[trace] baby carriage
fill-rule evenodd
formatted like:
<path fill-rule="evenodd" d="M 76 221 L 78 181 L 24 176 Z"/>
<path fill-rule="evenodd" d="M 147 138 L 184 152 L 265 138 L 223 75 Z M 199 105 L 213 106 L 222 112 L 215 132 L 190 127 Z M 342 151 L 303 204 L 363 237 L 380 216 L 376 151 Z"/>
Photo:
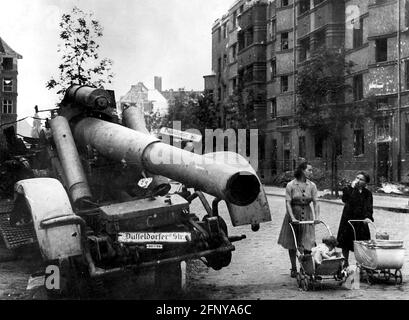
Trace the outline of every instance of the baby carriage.
<path fill-rule="evenodd" d="M 375 239 L 364 241 L 356 241 L 356 232 L 352 222 L 364 222 L 364 220 L 349 220 L 348 222 L 351 226 L 354 232 L 354 253 L 357 264 L 362 270 L 366 271 L 368 284 L 378 280 L 382 280 L 389 281 L 392 277 L 395 281 L 395 284 L 401 284 L 403 279 L 402 276 L 401 269 L 403 265 L 405 249 L 403 247 L 403 240 L 389 240 Z M 369 222 L 374 228 L 376 233 L 376 226 L 373 222 Z"/>
<path fill-rule="evenodd" d="M 336 257 L 331 259 L 324 259 L 321 264 L 317 265 L 316 264 L 311 254 L 305 254 L 301 252 L 297 242 L 296 234 L 292 223 L 289 223 L 294 237 L 294 241 L 296 248 L 297 256 L 300 266 L 299 273 L 298 271 L 296 276 L 298 287 L 305 291 L 314 290 L 317 285 L 321 286 L 324 280 L 334 280 L 338 282 L 343 281 L 343 274 L 342 272 L 345 259 L 340 252 Z M 332 236 L 330 229 L 323 221 L 319 221 L 319 223 L 324 225 L 327 232 Z M 315 224 L 315 221 L 300 221 L 299 224 Z"/>

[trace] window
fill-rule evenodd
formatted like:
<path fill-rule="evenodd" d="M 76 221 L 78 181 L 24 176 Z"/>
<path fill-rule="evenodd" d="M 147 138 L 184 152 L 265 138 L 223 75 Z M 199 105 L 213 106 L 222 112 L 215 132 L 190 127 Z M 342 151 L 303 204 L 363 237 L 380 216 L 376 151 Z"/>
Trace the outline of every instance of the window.
<path fill-rule="evenodd" d="M 3 69 L 6 70 L 12 70 L 13 68 L 13 58 L 8 58 L 4 57 L 3 59 L 2 66 L 3 64 Z"/>
<path fill-rule="evenodd" d="M 314 138 L 315 156 L 315 157 L 320 158 L 322 158 L 323 154 L 323 141 L 322 137 L 315 136 Z"/>
<path fill-rule="evenodd" d="M 237 36 L 238 38 L 238 49 L 239 51 L 243 49 L 244 49 L 245 45 L 245 38 L 244 33 L 243 31 L 239 31 Z"/>
<path fill-rule="evenodd" d="M 284 133 L 282 134 L 283 144 L 283 154 L 284 158 L 283 165 L 283 170 L 285 171 L 289 171 L 290 169 L 291 164 L 290 159 L 290 151 L 291 147 L 290 138 L 290 134 L 288 133 Z"/>
<path fill-rule="evenodd" d="M 353 26 L 353 48 L 357 48 L 363 45 L 363 29 L 364 19 L 362 18 L 358 18 L 360 19 L 354 19 Z"/>
<path fill-rule="evenodd" d="M 311 39 L 307 38 L 300 41 L 300 61 L 304 61 L 309 58 L 310 54 L 310 40 Z"/>
<path fill-rule="evenodd" d="M 289 49 L 288 32 L 283 32 L 285 33 L 281 33 L 281 50 L 285 50 Z"/>
<path fill-rule="evenodd" d="M 377 109 L 380 109 L 387 108 L 389 104 L 389 99 L 387 97 L 383 97 L 381 98 L 377 98 L 376 101 Z"/>
<path fill-rule="evenodd" d="M 315 35 L 315 49 L 316 49 L 327 46 L 326 45 L 326 34 L 325 30 L 324 30 L 317 32 Z"/>
<path fill-rule="evenodd" d="M 409 27 L 409 2 L 405 1 L 405 10 L 404 8 L 405 13 L 405 17 L 404 19 L 405 23 L 405 27 Z"/>
<path fill-rule="evenodd" d="M 225 68 L 226 67 L 228 63 L 227 54 L 224 54 L 223 57 L 223 67 Z"/>
<path fill-rule="evenodd" d="M 232 59 L 234 62 L 237 58 L 237 44 L 235 44 L 237 43 L 233 44 L 231 48 L 232 48 Z"/>
<path fill-rule="evenodd" d="M 409 60 L 406 60 L 405 63 L 405 76 L 406 88 L 408 91 L 409 87 Z"/>
<path fill-rule="evenodd" d="M 233 29 L 235 29 L 237 25 L 237 13 L 235 10 L 233 13 L 232 19 Z"/>
<path fill-rule="evenodd" d="M 306 137 L 304 136 L 300 136 L 299 139 L 299 157 L 304 158 L 306 157 Z"/>
<path fill-rule="evenodd" d="M 226 39 L 227 38 L 228 30 L 227 24 L 224 24 L 223 27 L 223 38 Z"/>
<path fill-rule="evenodd" d="M 289 118 L 282 118 L 281 121 L 281 126 L 289 126 L 290 123 Z"/>
<path fill-rule="evenodd" d="M 219 87 L 218 90 L 218 100 L 220 101 L 221 100 L 221 96 L 222 92 L 221 91 L 221 87 Z"/>
<path fill-rule="evenodd" d="M 364 154 L 364 130 L 361 128 L 354 130 L 353 143 L 354 146 L 353 151 L 354 156 L 359 156 Z"/>
<path fill-rule="evenodd" d="M 281 92 L 283 93 L 288 91 L 289 90 L 288 83 L 288 76 L 281 76 Z"/>
<path fill-rule="evenodd" d="M 218 68 L 217 72 L 220 73 L 222 68 L 222 60 L 220 56 L 218 59 Z"/>
<path fill-rule="evenodd" d="M 218 42 L 222 41 L 221 40 L 221 29 L 220 26 L 217 30 L 218 36 Z"/>
<path fill-rule="evenodd" d="M 281 2 L 281 6 L 284 7 L 289 5 L 289 1 L 287 0 L 282 0 Z"/>
<path fill-rule="evenodd" d="M 271 118 L 276 118 L 277 116 L 277 103 L 276 98 L 272 98 L 270 101 L 270 112 Z"/>
<path fill-rule="evenodd" d="M 274 79 L 276 76 L 276 72 L 277 70 L 276 65 L 276 61 L 275 59 L 271 61 L 270 66 L 271 76 L 271 80 L 275 80 Z"/>
<path fill-rule="evenodd" d="M 247 40 L 246 47 L 252 44 L 254 40 L 253 39 L 253 28 L 249 28 L 246 33 L 247 36 Z"/>
<path fill-rule="evenodd" d="M 253 67 L 252 65 L 248 67 L 247 66 L 246 71 L 247 81 L 251 82 L 251 80 L 252 82 L 254 78 L 253 71 Z"/>
<path fill-rule="evenodd" d="M 269 38 L 270 40 L 274 40 L 275 39 L 276 29 L 276 20 L 274 20 L 269 23 Z"/>
<path fill-rule="evenodd" d="M 384 39 L 378 39 L 375 41 L 376 51 L 376 62 L 380 62 L 387 61 L 387 38 L 382 38 Z"/>
<path fill-rule="evenodd" d="M 237 78 L 233 78 L 232 81 L 232 90 L 233 90 L 232 94 L 234 94 L 234 93 L 237 89 L 238 78 L 237 80 Z"/>
<path fill-rule="evenodd" d="M 300 0 L 299 5 L 300 6 L 299 9 L 299 14 L 302 14 L 307 11 L 310 10 L 310 0 Z"/>
<path fill-rule="evenodd" d="M 13 104 L 11 100 L 4 99 L 6 100 L 3 100 L 2 112 L 5 114 L 8 114 L 13 113 Z"/>
<path fill-rule="evenodd" d="M 3 81 L 3 92 L 12 92 L 13 90 L 13 83 L 12 79 L 8 78 L 4 78 Z"/>
<path fill-rule="evenodd" d="M 353 81 L 353 93 L 354 101 L 362 100 L 363 98 L 363 77 L 361 73 L 360 75 L 358 75 L 354 76 Z"/>
<path fill-rule="evenodd" d="M 239 9 L 239 11 L 241 14 L 244 10 L 244 5 L 241 5 Z"/>
<path fill-rule="evenodd" d="M 376 124 L 377 134 L 377 140 L 380 141 L 384 140 L 389 141 L 390 137 L 390 128 L 389 123 L 390 119 L 388 118 L 381 118 L 383 119 L 379 119 Z"/>

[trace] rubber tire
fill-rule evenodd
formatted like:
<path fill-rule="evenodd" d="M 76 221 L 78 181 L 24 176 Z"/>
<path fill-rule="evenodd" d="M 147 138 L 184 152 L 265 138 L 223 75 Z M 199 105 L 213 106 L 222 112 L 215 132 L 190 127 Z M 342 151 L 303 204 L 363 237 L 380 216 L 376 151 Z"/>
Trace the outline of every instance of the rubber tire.
<path fill-rule="evenodd" d="M 222 269 L 224 267 L 228 266 L 231 262 L 232 257 L 232 253 L 230 250 L 229 252 L 214 254 L 206 256 L 206 260 L 207 260 L 209 266 L 213 269 L 217 271 Z M 223 218 L 219 217 L 218 215 L 218 220 L 220 228 L 224 233 L 227 238 L 228 236 L 228 230 L 227 225 Z M 206 215 L 205 215 L 202 220 L 203 221 L 204 221 L 210 216 Z"/>

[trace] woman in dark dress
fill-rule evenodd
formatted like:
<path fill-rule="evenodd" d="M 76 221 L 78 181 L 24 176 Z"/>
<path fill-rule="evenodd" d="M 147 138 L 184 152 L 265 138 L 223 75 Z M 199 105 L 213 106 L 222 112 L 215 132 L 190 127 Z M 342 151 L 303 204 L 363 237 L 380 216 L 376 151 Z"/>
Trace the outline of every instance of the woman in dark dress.
<path fill-rule="evenodd" d="M 343 189 L 342 200 L 345 204 L 339 226 L 337 238 L 340 247 L 347 263 L 348 263 L 349 251 L 354 251 L 353 245 L 354 237 L 354 233 L 352 228 L 348 221 L 349 220 L 364 220 L 364 222 L 352 222 L 356 232 L 356 240 L 370 240 L 370 233 L 368 225 L 369 222 L 374 221 L 373 216 L 373 200 L 372 193 L 365 186 L 370 182 L 370 178 L 368 174 L 362 171 L 357 174 L 356 178 L 351 185 Z"/>

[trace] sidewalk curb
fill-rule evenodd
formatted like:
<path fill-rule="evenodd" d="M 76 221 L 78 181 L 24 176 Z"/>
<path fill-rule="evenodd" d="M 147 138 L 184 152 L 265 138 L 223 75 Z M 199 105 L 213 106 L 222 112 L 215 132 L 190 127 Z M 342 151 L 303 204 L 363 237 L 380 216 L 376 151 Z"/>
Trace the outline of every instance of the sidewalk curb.
<path fill-rule="evenodd" d="M 391 207 L 375 206 L 374 204 L 373 208 L 375 209 L 382 210 L 399 213 L 409 213 L 409 207 L 407 208 L 395 208 Z M 330 203 L 338 205 L 344 205 L 343 203 L 336 200 L 332 200 L 324 199 L 319 198 L 319 201 L 322 202 Z M 266 195 L 282 197 L 285 197 L 285 195 L 271 192 L 266 192 Z"/>

